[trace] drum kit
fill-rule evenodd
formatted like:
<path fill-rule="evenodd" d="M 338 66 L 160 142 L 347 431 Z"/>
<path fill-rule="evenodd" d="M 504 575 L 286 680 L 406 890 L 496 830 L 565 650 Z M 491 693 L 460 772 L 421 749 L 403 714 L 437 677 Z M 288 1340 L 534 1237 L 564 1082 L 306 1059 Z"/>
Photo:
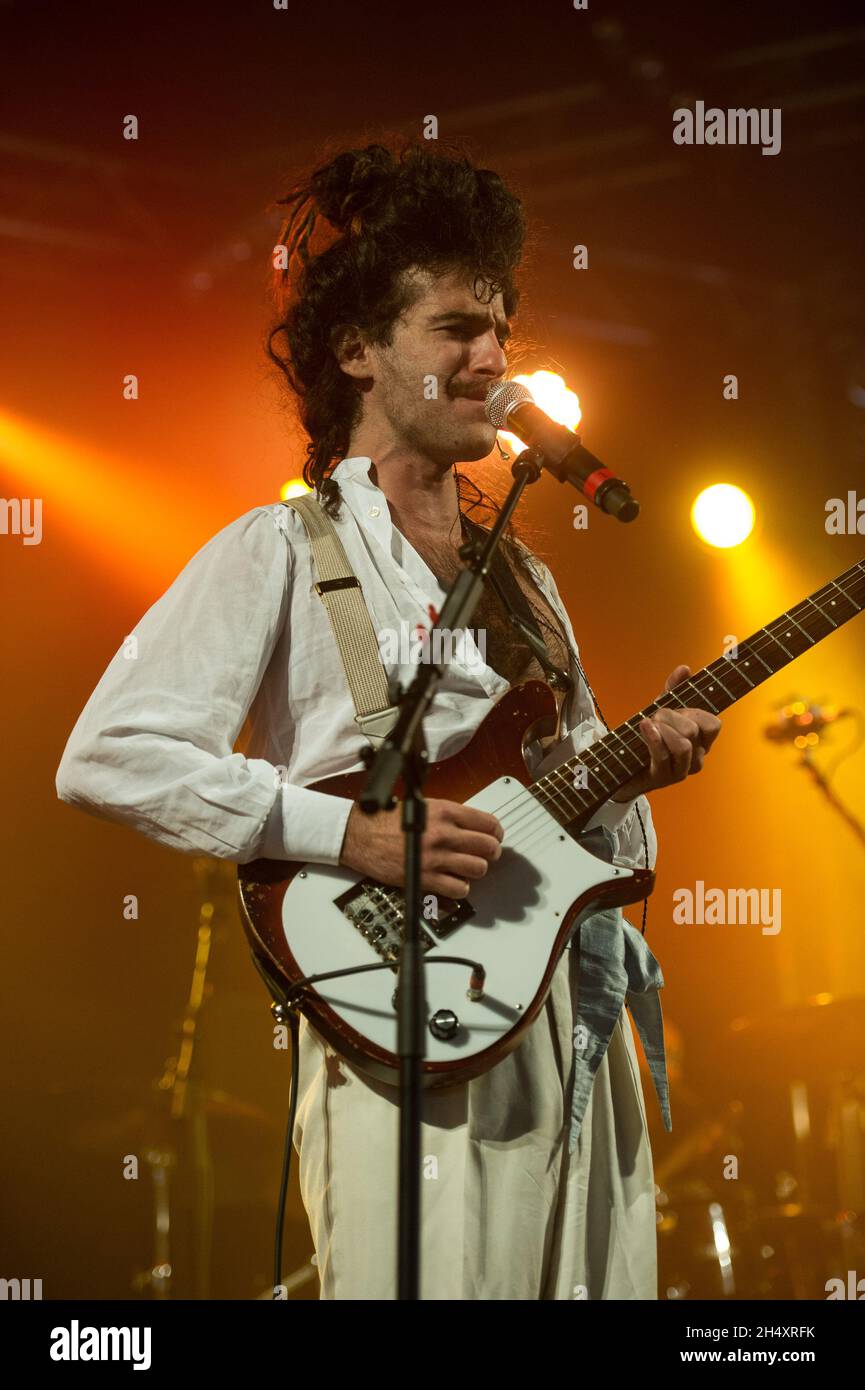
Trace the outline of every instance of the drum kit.
<path fill-rule="evenodd" d="M 847 1282 L 848 1271 L 865 1270 L 865 997 L 833 999 L 824 995 L 800 1005 L 733 1021 L 724 1051 L 737 1094 L 715 1116 L 701 1117 L 672 1148 L 662 1135 L 654 1139 L 660 1298 L 675 1300 L 825 1299 L 832 1280 Z M 673 1054 L 670 1076 L 675 1118 L 677 1087 L 687 1109 L 691 1095 L 681 1084 Z"/>
<path fill-rule="evenodd" d="M 705 1117 L 700 1101 L 684 1085 L 674 1043 L 668 1054 L 673 1111 L 692 1109 L 693 1122 L 685 1138 L 668 1150 L 666 1135 L 654 1137 L 660 1297 L 671 1299 L 826 1299 L 828 1289 L 859 1287 L 857 1273 L 865 1272 L 865 997 L 821 994 L 802 1004 L 732 1021 L 722 1050 L 735 1094 L 716 1116 Z M 861 845 L 865 845 L 865 826 L 835 792 L 833 778 L 839 764 L 860 747 L 862 720 L 858 712 L 796 696 L 779 704 L 763 735 L 778 746 L 796 750 L 797 764 Z M 856 716 L 861 733 L 826 769 L 818 766 L 815 756 L 838 719 Z"/>

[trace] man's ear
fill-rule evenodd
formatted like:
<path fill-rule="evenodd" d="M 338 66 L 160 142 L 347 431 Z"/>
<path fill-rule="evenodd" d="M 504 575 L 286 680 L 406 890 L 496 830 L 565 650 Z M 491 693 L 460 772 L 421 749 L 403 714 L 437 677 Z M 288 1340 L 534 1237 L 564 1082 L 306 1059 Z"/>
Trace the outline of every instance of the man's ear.
<path fill-rule="evenodd" d="M 356 325 L 340 324 L 330 331 L 330 345 L 339 366 L 347 374 L 358 379 L 369 379 L 374 375 L 372 353 L 362 331 Z"/>

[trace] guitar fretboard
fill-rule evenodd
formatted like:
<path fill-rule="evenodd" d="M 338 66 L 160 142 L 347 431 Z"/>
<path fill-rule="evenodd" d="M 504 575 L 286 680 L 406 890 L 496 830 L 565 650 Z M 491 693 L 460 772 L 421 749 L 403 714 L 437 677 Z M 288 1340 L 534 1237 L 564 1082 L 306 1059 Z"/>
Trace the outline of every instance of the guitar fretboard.
<path fill-rule="evenodd" d="M 865 561 L 861 561 L 738 645 L 734 654 L 728 653 L 677 685 L 583 751 L 532 783 L 530 789 L 563 826 L 586 822 L 600 806 L 651 762 L 650 752 L 637 727 L 642 720 L 661 708 L 699 708 L 717 715 L 865 609 Z"/>

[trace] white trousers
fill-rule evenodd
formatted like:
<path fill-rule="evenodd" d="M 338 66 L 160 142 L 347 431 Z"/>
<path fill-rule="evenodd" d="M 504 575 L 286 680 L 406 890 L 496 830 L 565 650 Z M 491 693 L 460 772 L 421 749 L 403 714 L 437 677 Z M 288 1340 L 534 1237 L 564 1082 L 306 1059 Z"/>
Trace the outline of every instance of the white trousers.
<path fill-rule="evenodd" d="M 565 950 L 544 1009 L 513 1052 L 484 1075 L 460 1086 L 424 1092 L 422 1136 L 421 1298 L 451 1300 L 657 1299 L 656 1221 L 652 1162 L 638 1062 L 630 1023 L 623 1009 L 595 1078 L 575 1153 L 568 1155 L 577 957 Z M 293 1138 L 300 1162 L 300 1188 L 313 1236 L 323 1300 L 393 1300 L 396 1296 L 398 1161 L 398 1089 L 368 1080 L 339 1058 L 305 1019 L 301 1019 L 299 1097 Z"/>

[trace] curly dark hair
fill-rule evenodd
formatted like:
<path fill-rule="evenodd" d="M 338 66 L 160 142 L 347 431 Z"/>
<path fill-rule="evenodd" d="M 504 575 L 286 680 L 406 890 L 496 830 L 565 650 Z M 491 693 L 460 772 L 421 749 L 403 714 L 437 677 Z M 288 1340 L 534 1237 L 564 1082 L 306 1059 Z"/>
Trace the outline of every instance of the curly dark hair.
<path fill-rule="evenodd" d="M 281 318 L 267 335 L 267 353 L 286 378 L 309 439 L 303 477 L 308 486 L 317 488 L 327 511 L 337 516 L 340 503 L 339 486 L 328 475 L 348 450 L 350 437 L 362 411 L 362 394 L 356 382 L 340 369 L 332 348 L 341 325 L 357 324 L 375 344 L 390 345 L 395 320 L 411 303 L 416 292 L 405 272 L 415 266 L 437 274 L 460 268 L 475 277 L 475 296 L 487 303 L 499 292 L 508 318 L 516 312 L 519 296 L 514 276 L 523 252 L 525 225 L 522 204 L 493 170 L 477 168 L 457 146 L 416 140 L 398 142 L 392 150 L 379 142 L 340 153 L 291 188 L 275 205 L 287 208 L 274 261 L 274 295 Z M 480 488 L 457 472 L 460 501 L 472 490 L 471 509 L 488 501 Z M 313 255 L 312 239 L 321 243 L 324 232 L 327 244 Z M 282 337 L 283 352 L 273 346 Z"/>

